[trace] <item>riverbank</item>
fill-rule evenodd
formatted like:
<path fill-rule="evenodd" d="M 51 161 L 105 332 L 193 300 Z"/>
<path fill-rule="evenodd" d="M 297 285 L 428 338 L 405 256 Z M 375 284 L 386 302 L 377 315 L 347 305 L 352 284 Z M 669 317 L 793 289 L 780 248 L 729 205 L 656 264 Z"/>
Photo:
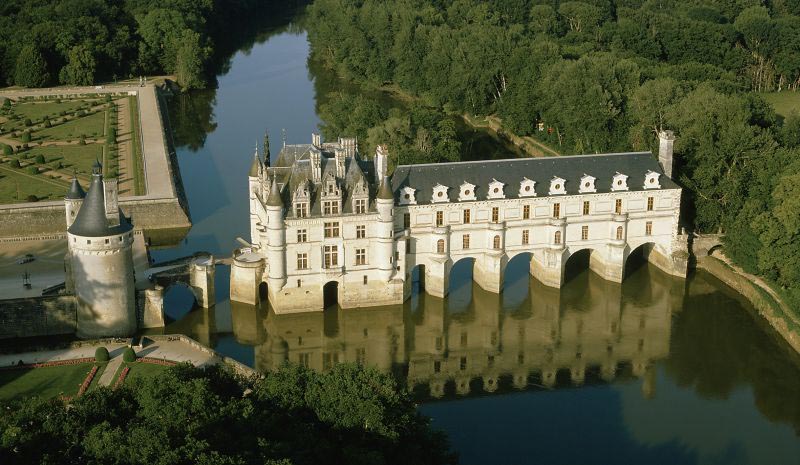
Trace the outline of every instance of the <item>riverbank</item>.
<path fill-rule="evenodd" d="M 711 256 L 697 258 L 697 268 L 705 270 L 734 290 L 740 295 L 751 303 L 757 313 L 793 350 L 796 354 L 800 355 L 800 319 L 790 307 L 782 300 L 780 296 L 758 277 L 748 274 L 726 260 Z"/>

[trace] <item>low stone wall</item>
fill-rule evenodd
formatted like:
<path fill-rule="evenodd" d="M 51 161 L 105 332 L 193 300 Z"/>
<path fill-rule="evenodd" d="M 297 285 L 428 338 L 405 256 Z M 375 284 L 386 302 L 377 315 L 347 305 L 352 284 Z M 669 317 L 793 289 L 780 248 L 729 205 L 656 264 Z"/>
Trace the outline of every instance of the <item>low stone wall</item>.
<path fill-rule="evenodd" d="M 747 299 L 753 306 L 757 312 L 789 345 L 796 353 L 800 354 L 800 328 L 793 315 L 788 315 L 776 301 L 757 285 L 731 268 L 723 262 L 710 256 L 697 258 L 697 268 L 705 270 Z"/>
<path fill-rule="evenodd" d="M 68 296 L 55 296 L 51 297 L 26 298 L 0 301 L 0 339 L 74 334 L 76 330 L 77 303 L 74 297 Z"/>
<path fill-rule="evenodd" d="M 262 376 L 259 372 L 236 360 L 229 357 L 225 356 L 185 335 L 179 334 L 175 335 L 149 335 L 145 337 L 155 341 L 164 340 L 172 340 L 177 339 L 186 344 L 189 345 L 198 350 L 206 353 L 212 356 L 221 362 L 229 366 L 237 373 L 246 377 L 255 376 Z"/>

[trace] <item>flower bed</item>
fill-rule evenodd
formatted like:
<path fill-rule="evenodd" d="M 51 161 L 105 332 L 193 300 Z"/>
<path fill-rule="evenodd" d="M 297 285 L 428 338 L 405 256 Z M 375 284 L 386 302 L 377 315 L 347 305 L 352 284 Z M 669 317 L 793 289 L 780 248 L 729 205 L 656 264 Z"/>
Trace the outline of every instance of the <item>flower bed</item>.
<path fill-rule="evenodd" d="M 94 365 L 81 385 L 78 391 L 77 396 L 82 396 L 89 387 L 99 368 L 97 365 Z"/>
<path fill-rule="evenodd" d="M 34 368 L 50 367 L 59 366 L 76 365 L 95 361 L 93 357 L 88 358 L 81 358 L 68 360 L 64 360 L 52 361 L 29 364 L 14 365 L 5 367 L 0 367 L 0 370 L 25 369 Z"/>
<path fill-rule="evenodd" d="M 126 366 L 122 370 L 119 375 L 119 376 L 114 385 L 114 389 L 118 389 L 124 382 L 130 370 L 130 368 Z"/>
<path fill-rule="evenodd" d="M 178 363 L 176 362 L 163 359 L 159 359 L 146 357 L 139 358 L 139 362 L 152 364 L 166 366 L 174 366 Z"/>

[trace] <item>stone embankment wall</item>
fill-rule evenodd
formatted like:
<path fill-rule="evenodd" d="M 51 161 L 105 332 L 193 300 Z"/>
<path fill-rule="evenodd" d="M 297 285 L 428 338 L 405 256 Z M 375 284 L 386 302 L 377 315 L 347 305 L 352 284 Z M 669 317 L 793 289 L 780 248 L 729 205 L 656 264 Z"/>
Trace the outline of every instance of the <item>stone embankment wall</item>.
<path fill-rule="evenodd" d="M 800 354 L 800 322 L 797 321 L 797 317 L 786 312 L 782 305 L 756 284 L 730 267 L 722 261 L 712 257 L 697 257 L 697 268 L 707 271 L 748 300 L 753 306 L 758 315 L 763 318 L 796 353 Z"/>
<path fill-rule="evenodd" d="M 77 303 L 74 297 L 68 296 L 54 296 L 50 297 L 26 298 L 0 301 L 0 339 L 74 334 L 76 330 L 76 321 Z"/>

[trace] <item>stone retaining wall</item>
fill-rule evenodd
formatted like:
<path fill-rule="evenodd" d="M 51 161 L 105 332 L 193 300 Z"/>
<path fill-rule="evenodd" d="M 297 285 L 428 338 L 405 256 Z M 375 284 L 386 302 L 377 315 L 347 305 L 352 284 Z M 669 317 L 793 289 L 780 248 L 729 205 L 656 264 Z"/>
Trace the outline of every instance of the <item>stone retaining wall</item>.
<path fill-rule="evenodd" d="M 0 303 L 0 339 L 74 334 L 76 330 L 76 319 L 77 303 L 74 297 L 66 296 L 54 296 L 50 297 L 26 298 L 21 299 L 5 300 Z"/>

